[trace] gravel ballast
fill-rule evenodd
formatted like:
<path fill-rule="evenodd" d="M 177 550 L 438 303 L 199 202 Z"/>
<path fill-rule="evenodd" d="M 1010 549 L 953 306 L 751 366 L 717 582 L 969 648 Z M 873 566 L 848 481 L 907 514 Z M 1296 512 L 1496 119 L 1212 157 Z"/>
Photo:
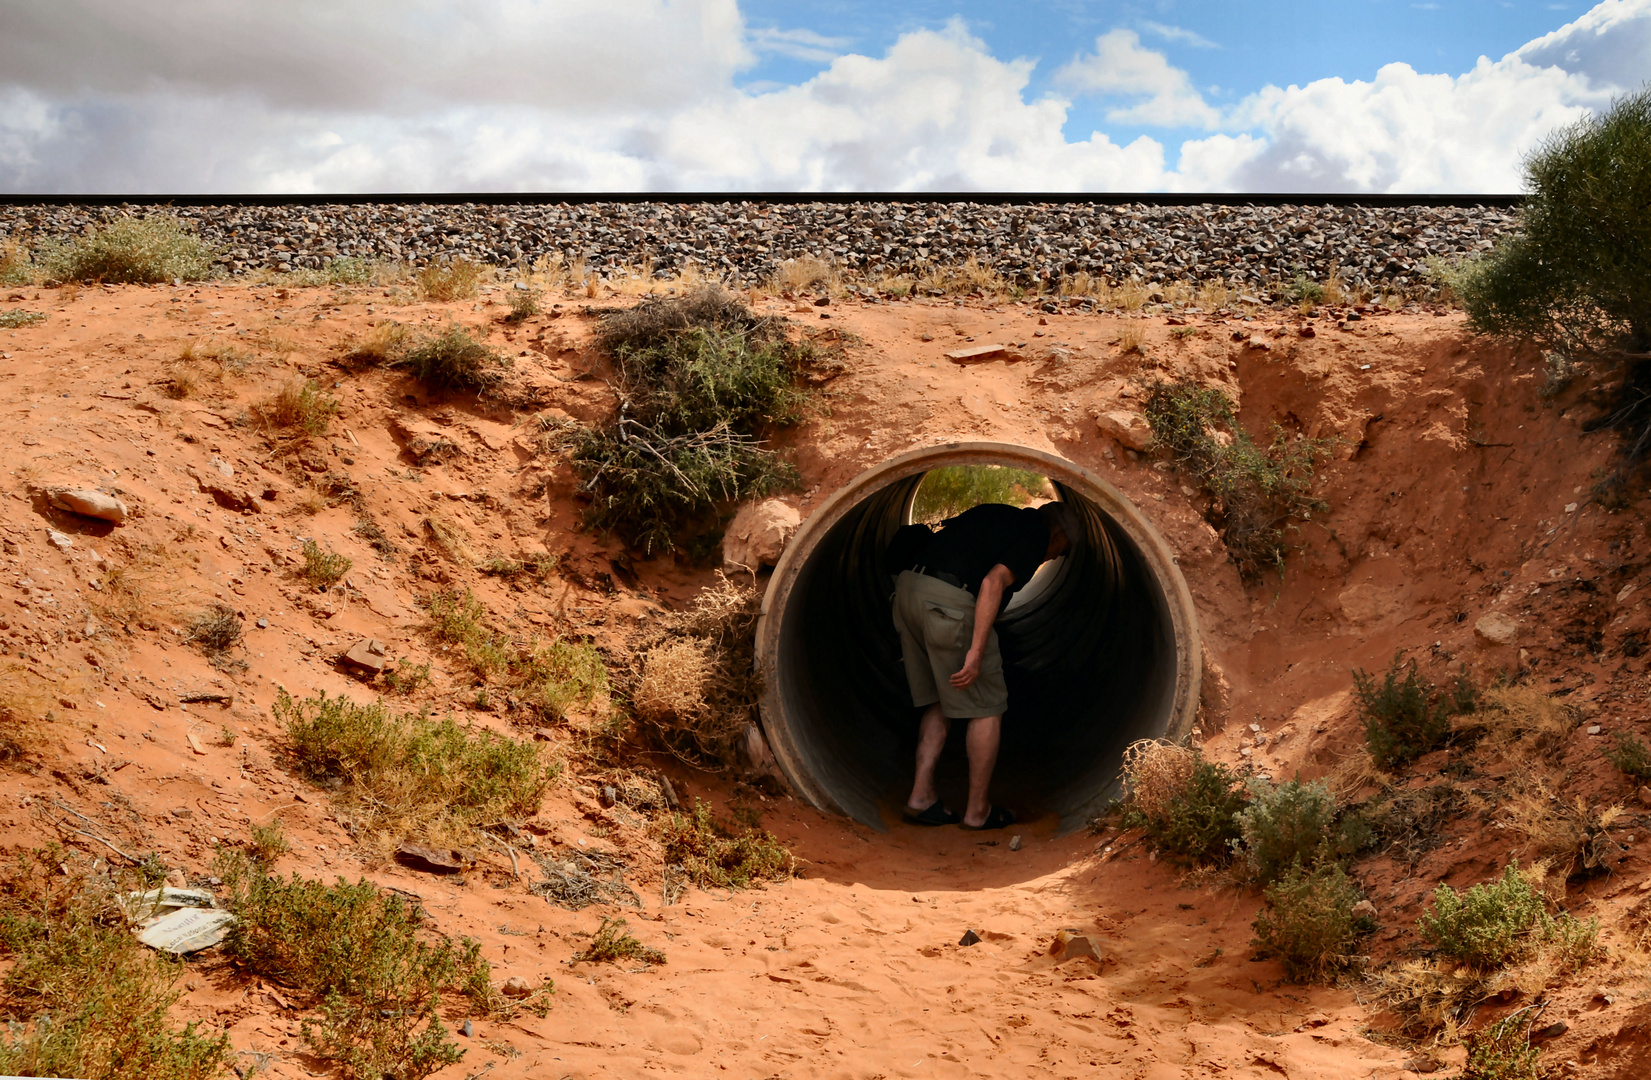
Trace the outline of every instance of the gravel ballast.
<path fill-rule="evenodd" d="M 494 265 L 529 265 L 546 256 L 604 272 L 650 264 L 655 274 L 674 275 L 690 264 L 738 285 L 768 279 L 785 260 L 814 256 L 856 274 L 903 274 L 975 260 L 1014 282 L 1054 281 L 1080 273 L 1111 281 L 1268 283 L 1304 277 L 1322 282 L 1335 270 L 1347 284 L 1404 288 L 1422 285 L 1425 259 L 1451 260 L 1486 249 L 1515 226 L 1516 212 L 1504 207 L 1053 203 L 884 202 L 805 203 L 726 202 L 439 203 L 164 206 L 0 205 L 0 245 L 10 239 L 29 244 L 69 237 L 119 214 L 176 213 L 220 251 L 219 264 L 232 275 L 260 269 L 322 269 L 337 257 L 399 260 L 414 265 L 460 257 Z"/>

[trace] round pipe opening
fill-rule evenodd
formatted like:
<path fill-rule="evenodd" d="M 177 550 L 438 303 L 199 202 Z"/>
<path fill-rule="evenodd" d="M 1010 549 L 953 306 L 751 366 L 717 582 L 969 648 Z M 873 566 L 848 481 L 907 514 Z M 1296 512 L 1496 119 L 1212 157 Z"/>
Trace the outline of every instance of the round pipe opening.
<path fill-rule="evenodd" d="M 884 809 L 897 813 L 910 783 L 918 714 L 910 702 L 890 607 L 892 583 L 883 554 L 894 531 L 909 518 L 916 489 L 927 472 L 947 465 L 1003 464 L 1048 476 L 1059 498 L 1076 508 L 1085 533 L 1068 556 L 1048 564 L 1016 596 L 997 624 L 1011 697 L 993 787 L 994 799 L 1025 813 L 1056 813 L 1064 831 L 1090 821 L 1118 791 L 1122 750 L 1140 737 L 1181 737 L 1191 730 L 1199 698 L 1200 652 L 1192 598 L 1168 545 L 1139 509 L 1100 477 L 1057 455 L 1010 444 L 958 443 L 909 452 L 857 477 L 828 500 L 800 529 L 769 580 L 757 633 L 757 665 L 764 682 L 761 721 L 775 759 L 795 790 L 814 805 L 882 830 Z M 961 724 L 956 724 L 939 772 L 943 798 L 959 807 L 964 786 Z"/>

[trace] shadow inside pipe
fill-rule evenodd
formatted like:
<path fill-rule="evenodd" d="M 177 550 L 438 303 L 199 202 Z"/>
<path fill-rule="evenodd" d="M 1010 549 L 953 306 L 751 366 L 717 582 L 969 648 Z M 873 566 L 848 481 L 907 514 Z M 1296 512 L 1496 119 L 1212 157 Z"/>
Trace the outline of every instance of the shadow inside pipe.
<path fill-rule="evenodd" d="M 1084 533 L 1072 552 L 1044 574 L 1048 586 L 1005 612 L 998 625 L 1010 697 L 993 789 L 994 801 L 1012 807 L 1027 821 L 1043 814 L 1058 814 L 1060 829 L 1071 830 L 1098 814 L 1115 793 L 1122 751 L 1132 740 L 1161 734 L 1170 722 L 1178 673 L 1174 631 L 1165 590 L 1126 531 L 1086 497 L 1056 480 L 1057 495 L 1078 510 Z M 785 602 L 778 645 L 778 675 L 791 735 L 815 780 L 848 816 L 879 829 L 896 819 L 909 791 L 919 711 L 911 705 L 890 610 L 892 583 L 883 554 L 894 531 L 906 520 L 920 474 L 888 483 L 847 512 L 813 548 Z M 941 795 L 953 807 L 961 807 L 967 784 L 962 722 L 956 722 L 938 773 Z"/>

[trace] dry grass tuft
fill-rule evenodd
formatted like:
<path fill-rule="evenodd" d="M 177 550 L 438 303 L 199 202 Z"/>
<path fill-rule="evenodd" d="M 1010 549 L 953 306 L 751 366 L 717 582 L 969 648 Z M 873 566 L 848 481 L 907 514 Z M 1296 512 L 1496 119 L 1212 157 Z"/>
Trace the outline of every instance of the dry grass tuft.
<path fill-rule="evenodd" d="M 270 429 L 317 436 L 325 434 L 338 408 L 338 401 L 323 392 L 314 380 L 295 377 L 270 397 L 251 407 L 250 412 L 255 421 Z"/>
<path fill-rule="evenodd" d="M 444 264 L 433 263 L 417 272 L 415 280 L 424 299 L 435 302 L 448 302 L 471 299 L 477 297 L 482 270 L 479 265 L 467 259 L 460 258 Z"/>
<path fill-rule="evenodd" d="M 176 545 L 163 542 L 133 544 L 128 548 L 130 555 L 109 570 L 99 590 L 90 598 L 95 610 L 104 617 L 122 623 L 152 628 L 162 621 L 178 617 L 183 591 L 178 583 L 184 557 Z"/>
<path fill-rule="evenodd" d="M 410 331 L 406 325 L 393 321 L 386 321 L 379 324 L 364 338 L 350 341 L 344 346 L 343 359 L 348 366 L 358 369 L 386 366 L 398 363 L 403 359 L 409 346 Z"/>
<path fill-rule="evenodd" d="M 743 888 L 766 880 L 784 881 L 796 873 L 796 859 L 771 833 L 747 826 L 737 831 L 715 819 L 709 806 L 696 799 L 693 813 L 674 812 L 654 827 L 664 847 L 666 864 L 681 868 L 690 882 L 701 888 Z"/>
<path fill-rule="evenodd" d="M 1479 696 L 1475 710 L 1455 717 L 1451 724 L 1455 731 L 1479 735 L 1487 746 L 1503 754 L 1508 760 L 1547 771 L 1548 762 L 1582 720 L 1575 710 L 1560 700 L 1531 687 L 1507 686 L 1488 689 Z"/>
<path fill-rule="evenodd" d="M 707 692 L 715 671 L 715 659 L 708 644 L 698 639 L 684 638 L 667 641 L 649 650 L 643 656 L 643 670 L 633 694 L 633 703 L 640 718 L 648 722 L 683 730 L 697 730 L 704 722 L 708 711 Z"/>
<path fill-rule="evenodd" d="M 1122 353 L 1126 355 L 1143 352 L 1144 333 L 1140 326 L 1130 322 L 1119 329 L 1116 343 Z"/>
<path fill-rule="evenodd" d="M 197 645 L 208 655 L 222 654 L 240 642 L 242 634 L 242 621 L 232 608 L 219 604 L 200 614 L 192 621 L 185 640 Z"/>
<path fill-rule="evenodd" d="M 604 916 L 589 946 L 575 956 L 575 960 L 589 962 L 617 962 L 624 959 L 635 959 L 650 964 L 664 964 L 666 960 L 665 954 L 657 949 L 643 944 L 627 931 L 628 922 L 624 918 Z"/>
<path fill-rule="evenodd" d="M 1567 802 L 1541 782 L 1514 794 L 1504 802 L 1494 826 L 1520 833 L 1525 839 L 1524 855 L 1552 867 L 1562 881 L 1602 872 L 1622 854 L 1623 848 L 1609 833 L 1610 826 L 1626 812 L 1620 804 L 1607 807 L 1592 806 L 1581 794 Z"/>
<path fill-rule="evenodd" d="M 815 256 L 804 256 L 800 258 L 784 260 L 775 271 L 769 283 L 769 288 L 776 292 L 797 292 L 823 285 L 828 291 L 842 284 L 839 270 Z"/>
<path fill-rule="evenodd" d="M 1174 803 L 1181 799 L 1192 779 L 1197 763 L 1197 754 L 1191 748 L 1160 740 L 1140 740 L 1127 747 L 1123 755 L 1122 770 L 1128 796 L 1139 810 L 1149 818 L 1166 816 Z"/>
<path fill-rule="evenodd" d="M 1356 802 L 1361 793 L 1385 790 L 1395 782 L 1394 775 L 1381 769 L 1366 747 L 1362 746 L 1337 761 L 1323 778 L 1338 802 L 1344 804 Z"/>

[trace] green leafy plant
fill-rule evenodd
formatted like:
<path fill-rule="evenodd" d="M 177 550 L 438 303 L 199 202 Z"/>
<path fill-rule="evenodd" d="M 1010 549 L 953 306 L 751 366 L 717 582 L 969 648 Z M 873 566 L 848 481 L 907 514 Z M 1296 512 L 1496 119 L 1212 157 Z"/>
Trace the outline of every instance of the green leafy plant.
<path fill-rule="evenodd" d="M 252 406 L 248 411 L 254 420 L 268 428 L 298 432 L 304 435 L 324 435 L 339 407 L 337 400 L 324 392 L 313 379 L 295 378 L 285 384 L 272 396 Z"/>
<path fill-rule="evenodd" d="M 153 215 L 141 218 L 122 216 L 68 242 L 42 244 L 34 256 L 46 284 L 70 283 L 159 284 L 175 280 L 196 281 L 210 277 L 217 253 L 186 224 L 169 215 Z"/>
<path fill-rule="evenodd" d="M 600 926 L 593 936 L 590 945 L 575 956 L 576 960 L 588 962 L 617 962 L 623 959 L 635 959 L 652 964 L 662 964 L 666 962 L 665 954 L 660 950 L 645 945 L 629 933 L 627 920 L 619 917 L 603 917 Z"/>
<path fill-rule="evenodd" d="M 1370 754 L 1377 765 L 1386 768 L 1403 765 L 1443 745 L 1451 735 L 1451 717 L 1473 712 L 1477 704 L 1477 691 L 1464 674 L 1460 674 L 1443 691 L 1421 675 L 1416 660 L 1403 663 L 1402 654 L 1396 655 L 1380 682 L 1360 669 L 1354 670 L 1354 694 Z"/>
<path fill-rule="evenodd" d="M 513 324 L 520 323 L 542 313 L 537 292 L 530 289 L 512 289 L 510 296 L 510 312 L 505 316 L 504 321 Z"/>
<path fill-rule="evenodd" d="M 1293 436 L 1275 424 L 1268 445 L 1258 444 L 1238 421 L 1232 401 L 1224 392 L 1189 382 L 1157 382 L 1150 388 L 1144 412 L 1154 431 L 1155 444 L 1167 450 L 1178 467 L 1202 489 L 1210 500 L 1204 516 L 1218 531 L 1240 574 L 1251 580 L 1269 571 L 1282 572 L 1291 545 L 1288 534 L 1328 506 L 1311 492 L 1316 464 L 1327 455 L 1335 440 Z"/>
<path fill-rule="evenodd" d="M 1321 283 L 1299 274 L 1290 282 L 1285 291 L 1286 296 L 1291 302 L 1315 304 L 1322 302 L 1326 291 Z"/>
<path fill-rule="evenodd" d="M 492 349 L 476 339 L 463 327 L 453 324 L 440 334 L 420 340 L 406 349 L 403 355 L 406 366 L 414 377 L 434 387 L 479 390 L 498 384 L 507 362 Z"/>
<path fill-rule="evenodd" d="M 151 883 L 92 873 L 92 868 L 61 847 L 49 847 L 17 855 L 0 877 L 0 962 L 7 968 L 0 978 L 0 1012 L 15 1017 L 0 1034 L 0 1073 L 15 1076 L 97 1077 L 101 1080 L 208 1080 L 228 1074 L 234 1059 L 228 1035 L 211 1033 L 200 1021 L 178 1027 L 168 1014 L 182 993 L 175 984 L 185 971 L 183 962 L 140 946 L 117 899 L 123 891 Z"/>
<path fill-rule="evenodd" d="M 272 864 L 282 856 L 290 852 L 290 845 L 285 837 L 280 818 L 274 818 L 267 824 L 253 823 L 250 827 L 250 840 L 248 848 L 253 859 L 262 864 Z"/>
<path fill-rule="evenodd" d="M 1351 950 L 1360 936 L 1375 928 L 1354 917 L 1353 909 L 1362 897 L 1338 862 L 1326 859 L 1305 870 L 1300 861 L 1293 861 L 1264 893 L 1265 905 L 1254 920 L 1255 945 L 1262 953 L 1279 959 L 1291 979 L 1305 982 L 1322 981 L 1358 962 Z"/>
<path fill-rule="evenodd" d="M 912 517 L 914 521 L 934 523 L 949 519 L 977 505 L 993 502 L 1025 507 L 1033 498 L 1050 495 L 1050 485 L 1046 478 L 1029 471 L 994 465 L 962 465 L 935 469 L 924 475 L 914 498 Z"/>
<path fill-rule="evenodd" d="M 621 409 L 611 422 L 567 437 L 573 462 L 593 496 L 589 519 L 595 527 L 617 531 L 626 542 L 649 552 L 674 550 L 688 534 L 706 528 L 717 506 L 792 486 L 797 472 L 765 444 L 766 431 L 797 422 L 807 394 L 795 384 L 812 354 L 809 346 L 790 342 L 778 320 L 759 318 L 734 298 L 718 289 L 703 289 L 681 298 L 649 299 L 631 309 L 607 313 L 598 327 L 598 340 L 614 358 Z"/>
<path fill-rule="evenodd" d="M 696 799 L 692 814 L 674 812 L 656 824 L 655 830 L 663 845 L 666 863 L 681 868 L 690 882 L 700 887 L 743 888 L 762 880 L 787 880 L 795 873 L 795 858 L 778 839 L 768 832 L 747 827 L 736 831 L 716 820 L 709 806 Z"/>
<path fill-rule="evenodd" d="M 44 321 L 47 317 L 44 313 L 32 312 L 18 308 L 0 311 L 0 328 L 9 329 L 23 328 Z"/>
<path fill-rule="evenodd" d="M 337 584 L 349 572 L 354 562 L 348 557 L 322 549 L 312 538 L 304 542 L 302 550 L 306 564 L 301 572 L 305 580 L 318 588 L 325 589 Z"/>
<path fill-rule="evenodd" d="M 1528 1023 L 1523 1011 L 1504 1018 L 1467 1037 L 1468 1054 L 1461 1080 L 1538 1080 L 1540 1051 L 1530 1045 Z"/>
<path fill-rule="evenodd" d="M 1247 803 L 1247 793 L 1236 775 L 1224 765 L 1204 759 L 1198 750 L 1163 743 L 1142 742 L 1125 751 L 1124 772 L 1131 799 L 1124 818 L 1126 827 L 1142 827 L 1156 848 L 1186 862 L 1199 865 L 1220 865 L 1231 859 L 1235 842 L 1241 835 L 1238 816 Z"/>
<path fill-rule="evenodd" d="M 1349 855 L 1353 841 L 1346 826 L 1338 823 L 1339 808 L 1327 785 L 1321 781 L 1303 783 L 1295 779 L 1278 786 L 1257 777 L 1246 782 L 1251 799 L 1236 815 L 1241 838 L 1239 845 L 1254 877 L 1263 884 L 1276 880 L 1293 864 L 1310 864 L 1321 849 L 1333 855 Z"/>
<path fill-rule="evenodd" d="M 1624 775 L 1640 782 L 1651 782 L 1651 749 L 1633 733 L 1618 733 L 1612 746 L 1605 751 L 1606 758 Z"/>
<path fill-rule="evenodd" d="M 1440 954 L 1478 969 L 1498 968 L 1532 955 L 1545 944 L 1560 940 L 1571 954 L 1591 952 L 1597 932 L 1597 920 L 1581 922 L 1568 915 L 1549 917 L 1543 898 L 1531 882 L 1519 872 L 1517 861 L 1507 865 L 1500 879 L 1490 883 L 1475 885 L 1461 893 L 1443 883 L 1434 890 L 1432 909 L 1422 914 L 1417 924 L 1423 940 Z"/>

